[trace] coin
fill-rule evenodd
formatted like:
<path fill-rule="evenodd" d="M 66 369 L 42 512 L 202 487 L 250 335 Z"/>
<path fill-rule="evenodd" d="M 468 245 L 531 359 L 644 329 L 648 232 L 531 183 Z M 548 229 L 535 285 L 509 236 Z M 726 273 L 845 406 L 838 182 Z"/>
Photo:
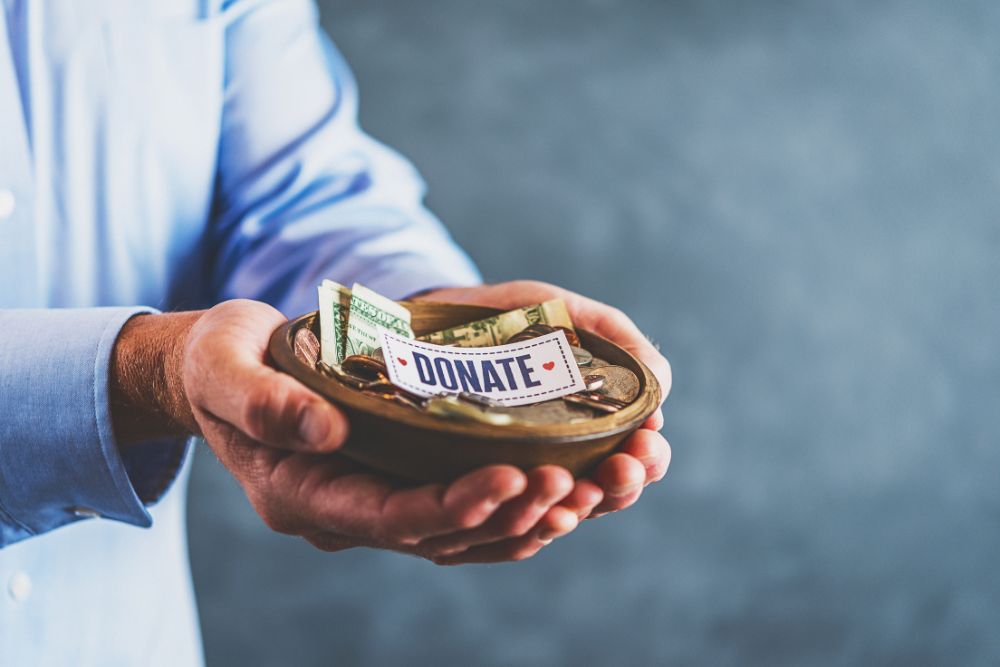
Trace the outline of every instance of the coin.
<path fill-rule="evenodd" d="M 534 424 L 554 424 L 577 423 L 588 421 L 593 418 L 593 411 L 583 406 L 569 404 L 560 399 L 553 399 L 539 403 L 514 407 L 506 408 L 518 421 Z"/>
<path fill-rule="evenodd" d="M 472 403 L 458 399 L 455 395 L 433 396 L 423 403 L 423 409 L 428 414 L 449 419 L 468 420 L 496 426 L 508 425 L 514 423 L 513 417 L 509 413 L 496 412 Z"/>
<path fill-rule="evenodd" d="M 568 403 L 585 406 L 600 412 L 609 413 L 614 413 L 622 409 L 619 406 L 608 402 L 592 394 L 584 393 L 579 393 L 575 394 L 570 394 L 562 397 L 562 400 Z"/>
<path fill-rule="evenodd" d="M 295 333 L 293 346 L 296 357 L 301 361 L 311 368 L 315 368 L 320 352 L 320 344 L 315 334 L 308 328 L 302 327 Z"/>
<path fill-rule="evenodd" d="M 325 375 L 335 378 L 342 383 L 355 389 L 364 390 L 371 384 L 371 381 L 346 372 L 338 365 L 330 365 L 320 360 L 317 365 L 317 369 Z"/>
<path fill-rule="evenodd" d="M 459 400 L 461 400 L 485 407 L 500 407 L 502 404 L 496 400 L 489 397 L 469 392 L 460 392 L 456 395 Z"/>
<path fill-rule="evenodd" d="M 580 347 L 580 341 L 576 333 L 570 328 L 563 326 L 554 326 L 542 323 L 536 323 L 529 326 L 511 336 L 504 342 L 508 344 L 521 342 L 559 331 L 563 331 L 565 333 L 567 340 L 571 346 Z"/>
<path fill-rule="evenodd" d="M 364 355 L 352 355 L 343 359 L 341 363 L 341 367 L 346 373 L 369 380 L 377 380 L 385 376 L 387 370 L 385 364 L 370 356 Z"/>
<path fill-rule="evenodd" d="M 578 366 L 582 367 L 586 367 L 592 364 L 594 357 L 590 352 L 580 347 L 571 345 L 571 350 Z"/>
<path fill-rule="evenodd" d="M 583 378 L 587 391 L 596 391 L 602 388 L 605 381 L 604 375 L 592 374 L 586 376 Z"/>
<path fill-rule="evenodd" d="M 553 328 L 556 330 L 561 330 L 565 333 L 567 340 L 572 347 L 580 348 L 581 344 L 578 336 L 575 331 L 567 327 L 563 326 L 557 326 Z"/>
<path fill-rule="evenodd" d="M 380 387 L 368 387 L 363 390 L 364 394 L 380 398 L 401 404 L 418 410 L 422 410 L 422 401 L 418 398 L 405 392 L 399 391 L 394 387 L 389 391 Z"/>
<path fill-rule="evenodd" d="M 604 377 L 604 382 L 598 393 L 627 404 L 632 402 L 639 396 L 640 386 L 638 376 L 630 370 L 621 366 L 611 365 L 598 368 L 590 368 L 590 376 L 600 375 Z"/>
<path fill-rule="evenodd" d="M 557 329 L 553 326 L 541 323 L 536 323 L 529 326 L 509 337 L 505 342 L 507 344 L 518 343 L 551 333 L 555 332 Z"/>

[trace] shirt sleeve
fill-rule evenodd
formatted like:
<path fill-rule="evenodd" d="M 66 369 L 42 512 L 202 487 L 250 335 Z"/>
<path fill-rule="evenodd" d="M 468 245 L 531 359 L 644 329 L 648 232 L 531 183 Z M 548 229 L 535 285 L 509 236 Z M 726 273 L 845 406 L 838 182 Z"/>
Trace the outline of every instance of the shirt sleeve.
<path fill-rule="evenodd" d="M 157 501 L 178 473 L 188 446 L 183 442 L 162 442 L 129 449 L 128 460 L 122 458 L 114 437 L 109 404 L 109 366 L 115 340 L 126 321 L 132 316 L 153 311 L 147 308 L 0 310 L 0 444 L 0 548 L 85 518 L 102 517 L 148 528 L 152 521 L 145 505 Z"/>
<path fill-rule="evenodd" d="M 357 90 L 350 71 L 317 22 L 316 8 L 307 0 L 284 0 L 233 4 L 227 11 L 225 93 L 214 215 L 211 230 L 215 298 L 250 297 L 270 302 L 290 316 L 315 309 L 315 286 L 325 277 L 350 285 L 354 280 L 395 299 L 437 287 L 473 285 L 481 281 L 478 271 L 440 223 L 423 205 L 424 185 L 411 163 L 362 132 L 357 122 Z"/>

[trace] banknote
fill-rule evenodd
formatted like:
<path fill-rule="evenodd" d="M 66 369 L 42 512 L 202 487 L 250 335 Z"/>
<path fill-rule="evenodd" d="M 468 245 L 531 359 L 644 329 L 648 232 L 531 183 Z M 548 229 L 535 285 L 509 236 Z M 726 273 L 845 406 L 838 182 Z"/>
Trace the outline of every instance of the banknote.
<path fill-rule="evenodd" d="M 554 299 L 543 303 L 524 307 L 487 318 L 422 336 L 419 340 L 436 344 L 463 347 L 484 347 L 504 344 L 509 337 L 521 331 L 530 325 L 540 323 L 573 329 L 571 318 L 562 299 Z"/>
<path fill-rule="evenodd" d="M 370 356 L 381 346 L 380 332 L 386 330 L 407 338 L 413 338 L 414 335 L 410 326 L 410 312 L 403 306 L 355 282 L 352 288 L 347 329 L 345 356 L 360 354 Z"/>
<path fill-rule="evenodd" d="M 321 341 L 321 360 L 328 365 L 338 365 L 345 355 L 347 338 L 347 326 L 351 297 L 351 290 L 344 286 L 331 280 L 324 280 L 318 288 Z"/>

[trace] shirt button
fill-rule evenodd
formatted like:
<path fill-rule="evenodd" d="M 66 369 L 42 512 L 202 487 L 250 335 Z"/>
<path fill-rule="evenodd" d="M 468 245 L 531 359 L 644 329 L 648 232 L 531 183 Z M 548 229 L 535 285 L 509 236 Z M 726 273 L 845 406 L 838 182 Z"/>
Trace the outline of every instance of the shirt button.
<path fill-rule="evenodd" d="M 32 582 L 29 576 L 23 572 L 16 572 L 8 579 L 8 595 L 16 602 L 23 602 L 30 596 L 32 589 Z"/>
<path fill-rule="evenodd" d="M 10 190 L 0 189 L 0 221 L 4 220 L 10 217 L 14 210 L 16 202 L 14 195 Z"/>
<path fill-rule="evenodd" d="M 80 518 L 100 518 L 100 513 L 95 510 L 85 507 L 73 507 L 72 511 L 74 515 Z"/>

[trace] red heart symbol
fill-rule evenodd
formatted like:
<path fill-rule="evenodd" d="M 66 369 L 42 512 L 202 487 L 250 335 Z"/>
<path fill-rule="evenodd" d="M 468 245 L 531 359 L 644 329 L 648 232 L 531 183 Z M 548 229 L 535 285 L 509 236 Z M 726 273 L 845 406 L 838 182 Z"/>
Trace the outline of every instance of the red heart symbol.
<path fill-rule="evenodd" d="M 397 359 L 402 366 L 406 366 L 408 362 L 403 358 L 401 357 L 397 357 Z"/>
<path fill-rule="evenodd" d="M 542 365 L 545 370 L 549 371 L 553 370 L 555 366 L 555 362 L 553 361 L 548 361 L 550 362 L 546 362 Z"/>

